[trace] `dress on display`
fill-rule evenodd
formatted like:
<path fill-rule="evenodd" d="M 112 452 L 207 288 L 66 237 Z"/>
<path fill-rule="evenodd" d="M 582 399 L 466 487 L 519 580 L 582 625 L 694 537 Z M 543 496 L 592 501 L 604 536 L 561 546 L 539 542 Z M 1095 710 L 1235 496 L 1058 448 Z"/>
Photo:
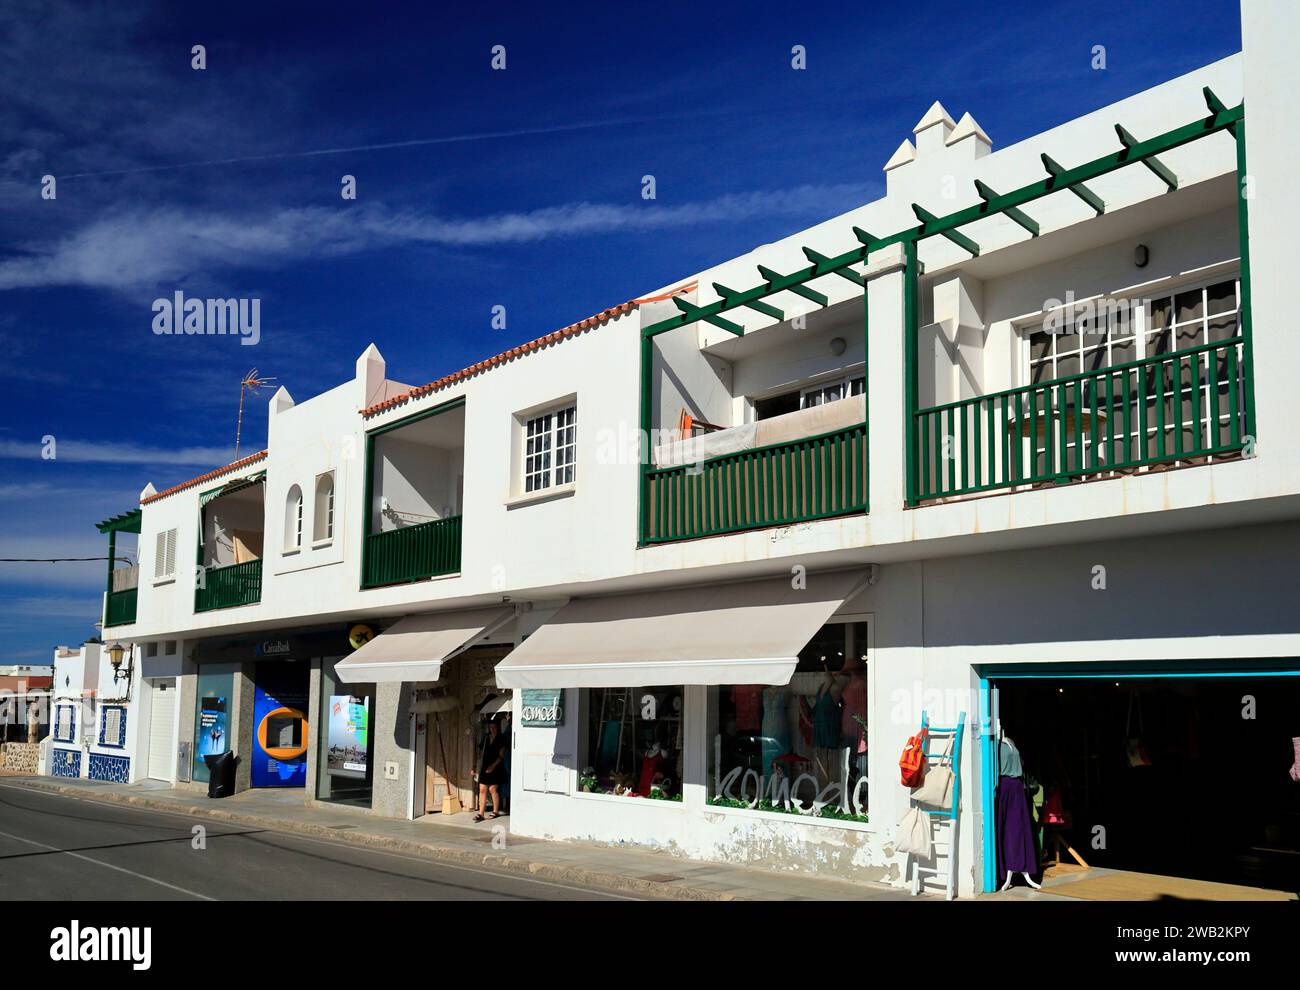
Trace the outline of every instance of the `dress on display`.
<path fill-rule="evenodd" d="M 790 750 L 788 716 L 787 709 L 789 697 L 783 687 L 771 687 L 763 691 L 762 700 L 762 751 L 763 773 L 765 777 L 771 777 L 773 761 Z"/>
<path fill-rule="evenodd" d="M 1038 874 L 1040 868 L 1038 863 L 1034 827 L 1030 816 L 1028 796 L 1024 784 L 1022 763 L 1019 752 L 1011 740 L 1003 739 L 999 748 L 999 763 L 1000 773 L 995 806 L 998 844 L 998 885 L 1002 885 L 1008 873 Z"/>

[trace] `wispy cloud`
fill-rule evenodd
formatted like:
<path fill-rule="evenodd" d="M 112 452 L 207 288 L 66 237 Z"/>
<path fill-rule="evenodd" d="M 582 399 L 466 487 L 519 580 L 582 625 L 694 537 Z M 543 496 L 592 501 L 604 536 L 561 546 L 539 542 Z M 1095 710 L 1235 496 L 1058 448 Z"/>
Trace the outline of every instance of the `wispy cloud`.
<path fill-rule="evenodd" d="M 187 447 L 171 449 L 126 443 L 55 439 L 56 460 L 84 463 L 151 465 L 220 466 L 232 458 L 232 449 L 224 447 Z M 0 459 L 42 460 L 43 444 L 38 440 L 26 442 L 10 439 L 0 440 Z"/>
<path fill-rule="evenodd" d="M 0 290 L 58 286 L 77 286 L 121 290 L 155 287 L 215 268 L 264 267 L 314 257 L 339 255 L 399 245 L 474 247 L 544 241 L 556 238 L 656 231 L 741 222 L 758 217 L 785 216 L 818 219 L 841 212 L 863 201 L 867 188 L 854 184 L 829 184 L 726 195 L 708 200 L 672 204 L 657 200 L 631 205 L 582 202 L 461 220 L 419 211 L 395 211 L 377 206 L 286 209 L 249 217 L 174 208 L 122 214 L 94 221 L 69 236 L 50 245 L 28 245 L 25 255 L 0 260 Z"/>

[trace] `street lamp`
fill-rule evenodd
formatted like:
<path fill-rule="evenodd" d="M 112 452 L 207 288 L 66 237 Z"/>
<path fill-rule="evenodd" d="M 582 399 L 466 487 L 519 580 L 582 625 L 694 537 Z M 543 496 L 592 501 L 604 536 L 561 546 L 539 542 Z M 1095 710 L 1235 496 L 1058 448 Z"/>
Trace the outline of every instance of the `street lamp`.
<path fill-rule="evenodd" d="M 125 674 L 121 669 L 123 665 L 124 655 L 128 654 L 128 649 L 119 642 L 114 642 L 107 649 L 114 674 L 114 681 L 124 678 L 129 681 L 131 674 L 131 664 L 127 661 Z"/>

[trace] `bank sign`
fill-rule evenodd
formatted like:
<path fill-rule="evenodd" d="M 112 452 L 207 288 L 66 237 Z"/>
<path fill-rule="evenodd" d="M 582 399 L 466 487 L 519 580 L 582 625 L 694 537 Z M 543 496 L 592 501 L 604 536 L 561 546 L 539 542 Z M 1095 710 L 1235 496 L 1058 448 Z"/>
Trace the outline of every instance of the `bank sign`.
<path fill-rule="evenodd" d="M 564 717 L 563 700 L 563 689 L 526 689 L 522 691 L 521 724 L 526 727 L 557 727 L 562 725 Z"/>

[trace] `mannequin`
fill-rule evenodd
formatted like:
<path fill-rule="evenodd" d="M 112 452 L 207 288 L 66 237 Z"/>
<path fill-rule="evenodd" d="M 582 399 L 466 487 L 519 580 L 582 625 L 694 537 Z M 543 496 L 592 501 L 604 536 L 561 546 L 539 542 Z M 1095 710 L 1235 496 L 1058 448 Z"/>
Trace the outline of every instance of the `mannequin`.
<path fill-rule="evenodd" d="M 771 777 L 774 759 L 790 750 L 788 707 L 790 696 L 784 687 L 769 687 L 762 692 L 762 752 L 763 774 L 765 778 Z"/>
<path fill-rule="evenodd" d="M 849 746 L 853 759 L 865 769 L 865 756 L 867 749 L 866 734 L 863 724 L 868 718 L 868 688 L 866 676 L 865 656 L 850 655 L 846 659 L 841 673 L 847 680 L 842 690 L 841 746 Z"/>
<path fill-rule="evenodd" d="M 830 671 L 827 659 L 824 655 L 820 659 L 823 670 L 822 681 L 817 690 L 812 711 L 814 752 L 819 788 L 823 788 L 831 781 L 833 772 L 838 769 L 841 728 L 841 715 L 843 689 L 837 677 Z"/>
<path fill-rule="evenodd" d="M 1037 853 L 1024 783 L 1023 765 L 1019 751 L 1012 739 L 1000 728 L 999 757 L 999 778 L 996 799 L 996 818 L 998 841 L 998 869 L 1005 872 L 1005 880 L 1000 890 L 1007 890 L 1015 873 L 1020 873 L 1032 889 L 1042 889 L 1032 878 L 1030 873 L 1038 871 Z"/>

